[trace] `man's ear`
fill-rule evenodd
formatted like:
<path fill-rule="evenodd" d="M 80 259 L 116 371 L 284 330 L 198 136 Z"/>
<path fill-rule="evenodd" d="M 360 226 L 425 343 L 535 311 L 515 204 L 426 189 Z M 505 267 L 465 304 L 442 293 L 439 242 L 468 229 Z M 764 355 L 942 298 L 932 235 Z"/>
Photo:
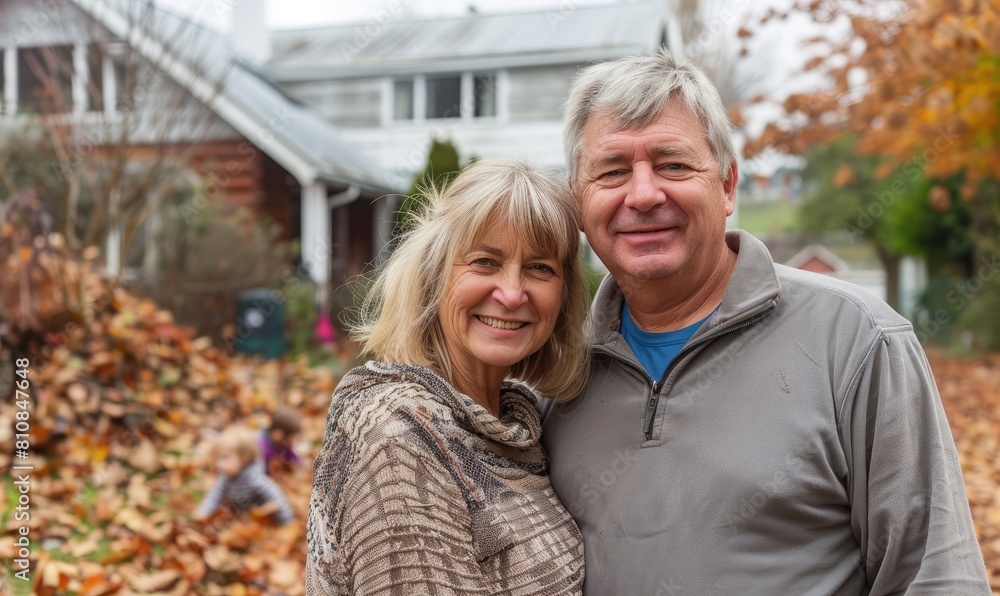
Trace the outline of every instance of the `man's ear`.
<path fill-rule="evenodd" d="M 730 165 L 727 179 L 723 184 L 723 186 L 727 216 L 731 216 L 734 211 L 739 175 L 737 162 L 734 158 Z"/>

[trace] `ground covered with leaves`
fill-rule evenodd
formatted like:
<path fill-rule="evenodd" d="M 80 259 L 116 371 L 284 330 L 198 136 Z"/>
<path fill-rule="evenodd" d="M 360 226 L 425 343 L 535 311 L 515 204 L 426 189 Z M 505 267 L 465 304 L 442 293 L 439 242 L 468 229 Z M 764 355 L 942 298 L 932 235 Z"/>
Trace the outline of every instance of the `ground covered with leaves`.
<path fill-rule="evenodd" d="M 30 446 L 27 459 L 16 458 L 17 399 L 0 402 L 0 468 L 6 471 L 0 508 L 2 588 L 14 594 L 304 594 L 305 522 L 311 485 L 310 463 L 320 448 L 330 393 L 350 359 L 342 356 L 317 365 L 306 360 L 266 362 L 230 354 L 228 350 L 175 325 L 170 314 L 98 279 L 87 277 L 82 286 L 89 304 L 97 305 L 87 325 L 47 334 L 44 348 L 29 366 Z M 267 413 L 282 404 L 301 411 L 305 423 L 297 444 L 306 463 L 276 476 L 296 515 L 293 523 L 277 528 L 257 513 L 218 515 L 202 523 L 193 519 L 196 506 L 215 481 L 202 447 L 216 432 L 233 420 L 255 428 L 266 424 Z M 1000 356 L 965 360 L 932 354 L 932 360 L 959 449 L 972 510 L 995 590 L 1000 590 Z M 30 465 L 29 520 L 15 518 L 19 489 L 9 479 L 21 465 Z M 30 538 L 30 583 L 16 578 L 18 551 L 15 541 L 24 526 Z M 0 379 L 19 381 L 8 369 Z"/>
<path fill-rule="evenodd" d="M 304 594 L 305 521 L 311 484 L 310 463 L 320 448 L 330 394 L 350 359 L 343 354 L 320 354 L 320 360 L 269 361 L 238 355 L 175 324 L 170 314 L 81 268 L 61 262 L 59 275 L 90 311 L 85 321 L 70 315 L 62 325 L 47 325 L 28 353 L 27 369 L 0 360 L 0 470 L 5 471 L 0 500 L 0 562 L 0 594 Z M 232 422 L 261 429 L 279 404 L 300 411 L 304 426 L 296 442 L 305 465 L 291 467 L 275 477 L 293 508 L 296 522 L 277 528 L 260 511 L 238 514 L 222 512 L 203 522 L 194 520 L 195 508 L 216 480 L 204 448 L 217 432 Z M 30 582 L 14 576 L 20 570 L 18 538 L 25 531 L 30 541 Z M 19 487 L 11 481 L 26 472 L 29 478 L 28 501 L 18 514 Z M 46 320 L 64 315 L 62 306 L 55 304 L 36 309 Z M 28 449 L 18 442 L 16 422 L 28 423 Z M 24 395 L 13 391 L 25 371 L 31 387 Z M 40 282 L 47 282 L 53 267 L 43 267 Z"/>
<path fill-rule="evenodd" d="M 958 450 L 969 500 L 981 547 L 983 551 L 994 594 L 1000 594 L 1000 354 L 974 359 L 958 359 L 932 353 L 931 363 L 942 397 Z"/>

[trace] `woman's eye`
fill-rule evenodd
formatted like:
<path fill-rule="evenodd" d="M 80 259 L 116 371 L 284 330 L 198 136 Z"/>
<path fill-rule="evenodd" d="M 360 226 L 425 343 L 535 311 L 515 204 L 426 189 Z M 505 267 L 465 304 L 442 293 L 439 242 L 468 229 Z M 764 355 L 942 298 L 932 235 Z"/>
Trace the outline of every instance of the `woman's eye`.
<path fill-rule="evenodd" d="M 483 267 L 487 267 L 494 266 L 495 262 L 493 259 L 485 257 L 477 258 L 470 263 L 474 266 Z"/>
<path fill-rule="evenodd" d="M 536 277 L 545 278 L 551 277 L 555 275 L 555 271 L 554 268 L 543 263 L 536 263 L 528 266 L 528 270 Z"/>

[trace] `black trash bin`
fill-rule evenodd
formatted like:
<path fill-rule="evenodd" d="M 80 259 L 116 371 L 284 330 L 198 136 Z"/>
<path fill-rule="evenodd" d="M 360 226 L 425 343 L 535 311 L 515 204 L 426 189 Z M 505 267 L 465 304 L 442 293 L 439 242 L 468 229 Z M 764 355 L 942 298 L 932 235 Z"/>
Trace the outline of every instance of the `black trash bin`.
<path fill-rule="evenodd" d="M 239 294 L 236 303 L 236 325 L 234 345 L 234 352 L 261 355 L 267 359 L 281 358 L 286 350 L 284 337 L 285 317 L 285 304 L 276 298 L 273 291 L 265 289 L 252 289 Z"/>

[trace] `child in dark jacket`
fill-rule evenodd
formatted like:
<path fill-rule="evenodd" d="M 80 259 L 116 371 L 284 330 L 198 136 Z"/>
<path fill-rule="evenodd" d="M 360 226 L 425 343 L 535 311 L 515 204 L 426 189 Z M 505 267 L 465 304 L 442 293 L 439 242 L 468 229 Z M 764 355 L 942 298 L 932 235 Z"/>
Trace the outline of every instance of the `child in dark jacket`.
<path fill-rule="evenodd" d="M 301 460 L 293 448 L 293 441 L 295 437 L 301 430 L 301 416 L 296 410 L 286 407 L 280 407 L 272 413 L 270 426 L 261 433 L 260 444 L 266 472 L 270 474 L 283 471 L 292 465 L 301 465 Z"/>
<path fill-rule="evenodd" d="M 258 458 L 260 451 L 256 432 L 242 427 L 229 427 L 214 440 L 211 451 L 214 467 L 220 477 L 211 492 L 206 495 L 195 515 L 196 519 L 207 519 L 221 507 L 226 507 L 234 511 L 245 511 L 275 502 L 278 509 L 272 514 L 279 525 L 287 524 L 293 517 L 292 510 L 277 484 L 265 474 L 262 463 Z"/>

